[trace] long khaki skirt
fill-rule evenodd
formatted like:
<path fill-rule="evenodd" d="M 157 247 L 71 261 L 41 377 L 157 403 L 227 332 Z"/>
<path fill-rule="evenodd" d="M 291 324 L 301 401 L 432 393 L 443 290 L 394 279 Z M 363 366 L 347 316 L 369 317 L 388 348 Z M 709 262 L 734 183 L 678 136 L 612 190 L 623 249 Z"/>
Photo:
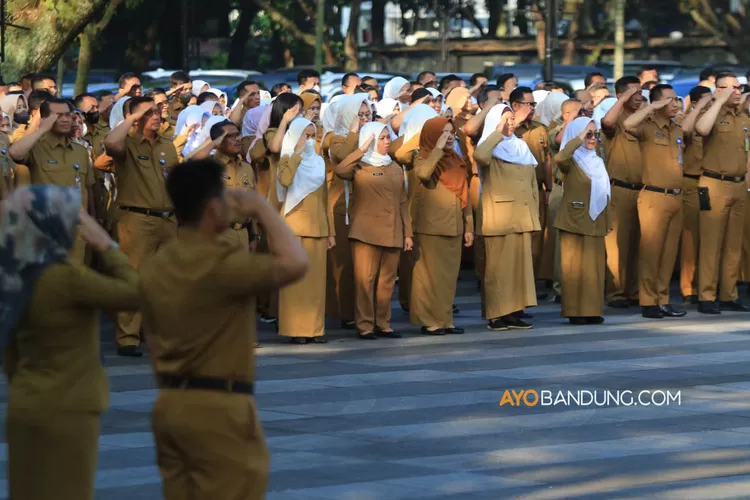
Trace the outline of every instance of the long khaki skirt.
<path fill-rule="evenodd" d="M 462 236 L 455 237 L 418 234 L 415 240 L 416 249 L 412 253 L 415 260 L 415 264 L 412 276 L 412 284 L 410 302 L 410 319 L 413 324 L 424 326 L 445 328 L 454 326 L 452 307 L 461 262 Z"/>
<path fill-rule="evenodd" d="M 562 303 L 561 316 L 566 317 L 594 317 L 602 315 L 604 306 L 604 293 L 606 265 L 604 237 L 586 236 L 559 230 L 562 280 Z"/>
<path fill-rule="evenodd" d="M 308 255 L 309 263 L 309 270 L 303 279 L 291 285 L 282 288 L 279 292 L 279 335 L 287 337 L 316 337 L 324 335 L 325 319 L 327 245 L 327 238 L 297 237 Z"/>
<path fill-rule="evenodd" d="M 527 307 L 537 305 L 533 266 L 531 239 L 531 233 L 516 233 L 503 236 L 484 236 L 486 261 L 484 292 L 485 294 L 486 318 L 490 320 L 499 318 L 522 310 Z"/>

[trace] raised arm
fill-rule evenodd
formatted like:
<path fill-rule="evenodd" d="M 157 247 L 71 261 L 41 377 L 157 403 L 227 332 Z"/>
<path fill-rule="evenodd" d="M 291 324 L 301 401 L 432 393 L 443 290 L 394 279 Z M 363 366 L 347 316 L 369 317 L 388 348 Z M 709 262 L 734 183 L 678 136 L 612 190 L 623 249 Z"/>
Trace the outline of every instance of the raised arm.
<path fill-rule="evenodd" d="M 667 98 L 650 104 L 642 109 L 634 113 L 626 119 L 623 125 L 625 130 L 629 133 L 636 135 L 638 134 L 638 128 L 645 119 L 656 111 L 665 107 L 671 102 L 671 98 Z"/>
<path fill-rule="evenodd" d="M 276 133 L 268 144 L 268 150 L 272 153 L 280 153 L 283 140 L 289 125 L 298 115 L 299 117 L 300 108 L 299 103 L 285 112 Z"/>
<path fill-rule="evenodd" d="M 709 103 L 712 99 L 712 94 L 706 92 L 700 99 L 695 105 L 695 106 L 685 117 L 682 124 L 683 134 L 687 142 L 694 132 L 696 123 L 702 111 Z"/>
<path fill-rule="evenodd" d="M 297 150 L 293 155 L 283 155 L 280 160 L 278 167 L 278 180 L 282 187 L 288 188 L 292 183 L 298 168 L 302 160 L 302 158 Z"/>
<path fill-rule="evenodd" d="M 583 141 L 582 137 L 579 136 L 568 142 L 555 157 L 555 161 L 557 166 L 563 173 L 567 174 L 573 166 L 573 153 L 582 145 Z"/>
<path fill-rule="evenodd" d="M 601 121 L 601 128 L 607 135 L 611 137 L 614 131 L 618 119 L 624 108 L 624 106 L 631 97 L 640 91 L 635 85 L 623 93 L 612 108 L 608 111 Z"/>
<path fill-rule="evenodd" d="M 703 116 L 699 118 L 695 126 L 695 131 L 700 135 L 704 137 L 709 136 L 718 117 L 719 113 L 733 92 L 733 89 L 728 88 L 726 89 L 721 89 L 714 94 L 715 99 L 713 103 L 703 115 Z"/>
<path fill-rule="evenodd" d="M 185 156 L 185 160 L 191 159 L 194 160 L 201 160 L 207 158 L 212 150 L 219 147 L 219 146 L 223 141 L 227 134 L 226 130 L 222 135 L 217 138 L 213 140 L 209 139 L 200 146 L 192 151 L 187 155 Z"/>
<path fill-rule="evenodd" d="M 478 166 L 484 168 L 489 167 L 493 154 L 493 150 L 499 143 L 503 141 L 504 133 L 500 130 L 496 130 L 480 145 L 477 148 L 474 153 L 474 158 Z"/>
<path fill-rule="evenodd" d="M 485 121 L 487 115 L 494 105 L 496 105 L 499 101 L 493 98 L 487 101 L 484 108 L 477 114 L 473 116 L 464 124 L 462 128 L 465 134 L 470 137 L 476 137 L 479 133 Z"/>
<path fill-rule="evenodd" d="M 52 129 L 59 115 L 53 114 L 48 117 L 43 119 L 39 127 L 36 131 L 17 140 L 11 144 L 8 153 L 13 160 L 20 163 L 27 163 L 27 158 L 30 151 L 42 136 Z"/>
<path fill-rule="evenodd" d="M 339 163 L 351 154 L 358 149 L 358 133 L 354 132 L 350 132 L 345 138 L 338 136 L 333 136 L 331 140 L 329 152 L 332 163 Z"/>
<path fill-rule="evenodd" d="M 429 181 L 435 172 L 438 164 L 445 154 L 444 149 L 447 143 L 448 138 L 451 132 L 443 132 L 436 142 L 434 149 L 430 153 L 427 158 L 424 158 L 417 156 L 414 161 L 414 167 L 416 176 L 423 182 Z"/>
<path fill-rule="evenodd" d="M 151 109 L 143 105 L 141 109 L 131 114 L 109 133 L 105 137 L 103 141 L 107 154 L 113 157 L 121 157 L 125 155 L 126 149 L 126 140 L 131 129 L 138 119 L 144 116 L 146 112 L 151 111 Z"/>

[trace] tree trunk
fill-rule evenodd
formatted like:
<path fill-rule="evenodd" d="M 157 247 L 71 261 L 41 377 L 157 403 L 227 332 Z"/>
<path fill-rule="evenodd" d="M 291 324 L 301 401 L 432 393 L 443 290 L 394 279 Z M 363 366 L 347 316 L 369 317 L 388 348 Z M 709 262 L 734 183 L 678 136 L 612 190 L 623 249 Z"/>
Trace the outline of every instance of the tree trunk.
<path fill-rule="evenodd" d="M 70 0 L 66 2 L 57 2 L 29 0 L 23 1 L 8 1 L 8 21 L 29 28 L 29 30 L 8 27 L 6 34 L 6 61 L 2 66 L 2 73 L 6 81 L 17 79 L 23 72 L 42 72 L 54 65 L 69 45 L 102 9 L 106 0 Z"/>
<path fill-rule="evenodd" d="M 93 54 L 93 49 L 94 41 L 96 37 L 93 26 L 87 26 L 79 36 L 80 44 L 77 71 L 74 89 L 74 95 L 78 95 L 85 92 L 87 88 Z"/>
<path fill-rule="evenodd" d="M 240 68 L 244 67 L 245 53 L 245 48 L 249 37 L 250 29 L 253 19 L 257 16 L 258 10 L 252 0 L 242 0 L 240 14 L 235 31 L 231 38 L 228 59 L 228 67 L 233 68 Z"/>
<path fill-rule="evenodd" d="M 385 16 L 386 0 L 372 0 L 371 21 L 371 45 L 376 46 L 381 46 L 385 44 L 384 36 Z"/>
<path fill-rule="evenodd" d="M 489 12 L 488 27 L 487 37 L 498 37 L 498 29 L 500 24 L 502 9 L 505 3 L 504 1 L 494 0 L 486 0 L 486 7 Z"/>
<path fill-rule="evenodd" d="M 350 16 L 348 28 L 344 44 L 344 52 L 346 57 L 345 68 L 348 71 L 358 71 L 358 58 L 359 54 L 358 47 L 358 35 L 359 21 L 361 10 L 361 0 L 352 0 L 350 11 Z"/>
<path fill-rule="evenodd" d="M 576 51 L 576 41 L 578 37 L 581 15 L 581 3 L 577 2 L 570 2 L 570 3 L 574 13 L 573 18 L 570 24 L 566 39 L 566 42 L 562 64 L 567 65 L 573 65 L 575 61 Z"/>

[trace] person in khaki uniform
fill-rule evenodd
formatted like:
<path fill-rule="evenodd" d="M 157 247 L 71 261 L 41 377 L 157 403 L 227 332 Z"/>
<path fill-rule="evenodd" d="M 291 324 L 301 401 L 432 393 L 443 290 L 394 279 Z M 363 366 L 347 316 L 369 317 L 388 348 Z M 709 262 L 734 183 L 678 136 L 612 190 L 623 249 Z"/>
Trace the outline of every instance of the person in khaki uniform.
<path fill-rule="evenodd" d="M 426 121 L 419 136 L 419 154 L 414 160 L 414 170 L 420 183 L 417 190 L 415 215 L 413 222 L 415 236 L 415 263 L 412 281 L 410 308 L 411 322 L 422 326 L 422 333 L 433 335 L 462 334 L 465 329 L 455 327 L 453 320 L 453 302 L 461 261 L 462 244 L 469 248 L 473 243 L 473 232 L 474 228 L 468 190 L 467 168 L 465 162 L 453 148 L 456 137 L 454 124 L 446 118 L 438 117 Z"/>
<path fill-rule="evenodd" d="M 264 290 L 292 284 L 307 272 L 308 265 L 304 249 L 273 207 L 254 190 L 228 190 L 223 180 L 224 168 L 212 159 L 185 162 L 172 170 L 167 181 L 167 188 L 181 227 L 178 237 L 165 244 L 142 264 L 140 271 L 145 336 L 151 354 L 159 392 L 152 414 L 152 423 L 165 500 L 260 500 L 264 498 L 269 474 L 269 457 L 254 399 L 256 322 L 255 301 L 258 294 Z M 221 239 L 234 213 L 261 222 L 268 236 L 270 254 L 253 253 Z"/>
<path fill-rule="evenodd" d="M 178 163 L 177 154 L 173 144 L 158 133 L 161 122 L 160 113 L 152 99 L 145 97 L 132 97 L 130 101 L 130 114 L 104 138 L 106 153 L 113 158 L 117 169 L 119 195 L 118 236 L 123 251 L 128 257 L 130 265 L 137 270 L 143 260 L 151 255 L 161 246 L 175 237 L 177 233 L 177 225 L 171 202 L 165 188 L 165 182 L 170 170 Z M 141 313 L 120 313 L 117 318 L 116 339 L 119 356 L 141 356 L 140 343 Z"/>
<path fill-rule="evenodd" d="M 548 130 L 544 125 L 537 121 L 533 120 L 536 103 L 531 89 L 527 87 L 519 87 L 511 93 L 510 99 L 511 105 L 516 114 L 522 108 L 529 108 L 527 118 L 522 122 L 518 122 L 514 133 L 527 144 L 537 162 L 536 172 L 540 204 L 539 208 L 541 231 L 532 236 L 532 245 L 535 279 L 544 280 L 549 280 L 553 278 L 552 274 L 541 274 L 544 238 L 547 225 L 547 207 L 553 184 L 553 179 L 549 153 Z"/>
<path fill-rule="evenodd" d="M 390 135 L 386 125 L 374 121 L 363 126 L 359 132 L 358 148 L 335 167 L 336 174 L 346 180 L 352 181 L 355 201 L 351 208 L 352 215 L 349 236 L 351 243 L 356 291 L 356 301 L 355 316 L 360 339 L 374 339 L 378 336 L 400 339 L 401 335 L 390 327 L 391 309 L 390 304 L 401 250 L 409 251 L 413 250 L 413 237 L 402 168 L 389 157 Z"/>
<path fill-rule="evenodd" d="M 598 135 L 595 122 L 587 117 L 580 117 L 567 124 L 561 145 L 562 149 L 555 157 L 556 164 L 565 177 L 565 188 L 559 210 L 554 223 L 560 234 L 562 316 L 568 318 L 571 325 L 602 324 L 603 302 L 606 264 L 604 238 L 608 230 L 609 222 L 608 204 L 611 194 L 609 179 L 603 160 L 597 155 Z"/>
<path fill-rule="evenodd" d="M 696 121 L 704 113 L 712 98 L 711 88 L 699 86 L 690 90 L 691 111 L 686 115 L 682 125 L 685 144 L 683 167 L 683 227 L 680 248 L 680 286 L 684 304 L 698 303 L 698 279 L 697 268 L 698 263 L 700 207 L 698 191 L 698 186 L 703 168 L 703 138 L 694 131 Z"/>
<path fill-rule="evenodd" d="M 310 270 L 305 278 L 294 284 L 281 289 L 279 293 L 279 334 L 284 337 L 290 337 L 292 342 L 297 344 L 316 343 L 325 343 L 326 269 L 327 251 L 335 246 L 334 225 L 328 207 L 325 162 L 315 151 L 316 143 L 315 124 L 300 116 L 290 123 L 283 141 L 279 166 L 277 191 L 282 202 L 281 215 L 294 232 L 307 253 L 310 264 Z"/>
<path fill-rule="evenodd" d="M 90 164 L 90 158 L 87 149 L 68 138 L 73 125 L 73 107 L 62 99 L 50 98 L 42 104 L 40 111 L 42 120 L 37 130 L 12 143 L 8 151 L 13 160 L 28 167 L 31 184 L 51 184 L 64 187 L 74 187 L 80 189 L 83 210 L 92 214 L 94 176 Z M 86 244 L 80 234 L 73 249 L 72 260 L 83 265 L 86 252 Z"/>
<path fill-rule="evenodd" d="M 329 252 L 330 285 L 331 291 L 327 306 L 327 315 L 340 318 L 342 327 L 349 329 L 356 329 L 355 314 L 355 293 L 354 272 L 349 233 L 352 220 L 349 208 L 354 203 L 352 183 L 334 174 L 335 167 L 358 148 L 359 129 L 372 120 L 372 112 L 366 101 L 370 95 L 363 93 L 358 93 L 351 96 L 344 96 L 329 106 L 324 119 L 329 120 L 328 133 L 322 144 L 323 155 L 327 162 L 327 174 L 329 209 L 333 214 L 336 244 Z"/>
<path fill-rule="evenodd" d="M 737 284 L 742 245 L 742 229 L 744 225 L 746 193 L 745 181 L 748 151 L 750 147 L 750 117 L 740 109 L 741 96 L 739 82 L 732 73 L 723 73 L 716 77 L 717 91 L 714 95 L 715 100 L 696 125 L 695 131 L 703 137 L 704 169 L 698 187 L 707 188 L 710 210 L 701 210 L 700 216 L 699 269 L 699 312 L 707 314 L 719 314 L 721 310 L 750 311 L 749 307 L 738 301 Z M 720 304 L 716 304 L 717 288 Z"/>
<path fill-rule="evenodd" d="M 642 107 L 643 101 L 640 84 L 637 78 L 630 76 L 625 76 L 616 81 L 615 88 L 618 100 L 601 121 L 601 130 L 605 147 L 606 164 L 612 187 L 610 206 L 613 229 L 605 238 L 607 265 L 606 298 L 610 307 L 625 308 L 638 303 L 638 255 L 640 232 L 637 204 L 638 197 L 641 189 L 641 152 L 637 137 L 624 132 L 623 122 Z"/>
<path fill-rule="evenodd" d="M 657 319 L 665 317 L 683 317 L 687 312 L 675 308 L 669 304 L 669 287 L 679 247 L 683 221 L 682 204 L 682 187 L 683 183 L 682 170 L 684 142 L 682 128 L 673 121 L 680 107 L 672 86 L 659 84 L 653 87 L 650 93 L 650 105 L 632 114 L 624 123 L 625 132 L 638 138 L 642 154 L 642 182 L 644 186 L 638 197 L 638 210 L 641 233 L 639 253 L 639 297 L 643 317 Z"/>
<path fill-rule="evenodd" d="M 97 220 L 106 227 L 107 214 L 111 200 L 110 193 L 106 186 L 108 172 L 111 176 L 113 164 L 112 159 L 105 153 L 103 140 L 110 130 L 109 126 L 100 122 L 100 114 L 96 97 L 91 94 L 84 93 L 77 96 L 74 101 L 77 108 L 83 112 L 87 130 L 83 138 L 92 146 L 94 185 L 93 189 L 94 201 L 94 208 Z"/>
<path fill-rule="evenodd" d="M 496 105 L 487 115 L 482 136 L 474 156 L 480 171 L 480 177 L 482 184 L 478 227 L 484 239 L 486 250 L 485 292 L 486 311 L 489 329 L 498 331 L 510 329 L 527 329 L 533 327 L 520 318 L 524 308 L 537 305 L 533 269 L 531 239 L 532 232 L 541 230 L 538 211 L 539 204 L 535 168 L 536 160 L 526 144 L 515 135 L 515 117 L 524 122 L 526 108 L 522 108 L 516 117 L 507 105 Z"/>
<path fill-rule="evenodd" d="M 5 352 L 3 367 L 8 380 L 8 403 L 6 423 L 9 498 L 16 500 L 93 500 L 101 415 L 108 407 L 109 387 L 100 352 L 100 310 L 117 311 L 139 307 L 138 276 L 105 231 L 88 215 L 80 211 L 81 195 L 80 190 L 47 185 L 19 187 L 3 204 L 3 212 L 0 216 L 0 240 L 14 249 L 0 257 L 0 278 L 4 284 L 3 299 L 0 303 L 0 334 Z M 101 253 L 103 265 L 101 274 L 70 260 L 69 253 L 74 244 L 79 220 L 81 234 L 90 247 Z"/>
<path fill-rule="evenodd" d="M 14 181 L 16 168 L 16 164 L 10 156 L 8 152 L 10 141 L 8 135 L 0 132 L 0 172 L 2 172 L 0 175 L 0 201 L 4 200 L 14 188 Z"/>

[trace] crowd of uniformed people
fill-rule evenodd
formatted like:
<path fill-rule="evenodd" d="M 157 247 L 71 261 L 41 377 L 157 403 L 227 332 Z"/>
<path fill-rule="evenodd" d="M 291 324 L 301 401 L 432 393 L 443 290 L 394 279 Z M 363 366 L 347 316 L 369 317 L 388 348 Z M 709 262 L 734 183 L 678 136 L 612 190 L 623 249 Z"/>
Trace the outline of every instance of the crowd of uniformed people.
<path fill-rule="evenodd" d="M 550 293 L 572 325 L 602 324 L 604 304 L 617 308 L 640 306 L 644 318 L 681 317 L 687 312 L 670 297 L 671 276 L 678 273 L 683 304 L 696 303 L 698 312 L 750 311 L 739 299 L 737 282 L 750 280 L 750 183 L 747 178 L 750 143 L 747 89 L 731 74 L 708 72 L 684 100 L 649 67 L 618 80 L 611 96 L 602 74 L 587 74 L 585 87 L 570 97 L 552 82 L 524 88 L 512 74 L 501 75 L 495 84 L 476 74 L 467 85 L 460 77 L 423 72 L 415 82 L 396 76 L 381 89 L 376 79 L 351 73 L 342 78 L 344 94 L 324 103 L 319 93 L 319 75 L 310 69 L 299 73 L 300 94 L 279 83 L 268 93 L 252 80 L 240 83 L 236 100 L 183 72 L 173 73 L 169 88 L 144 91 L 136 74 L 122 75 L 116 95 L 81 94 L 71 101 L 59 99 L 52 79 L 36 75 L 0 90 L 0 162 L 2 166 L 0 229 L 0 324 L 9 388 L 7 420 L 10 494 L 13 499 L 92 499 L 101 414 L 108 405 L 108 386 L 99 351 L 99 310 L 114 314 L 118 355 L 142 356 L 141 342 L 147 342 L 160 391 L 152 419 L 165 499 L 263 498 L 269 462 L 253 399 L 256 314 L 294 344 L 325 343 L 326 315 L 363 340 L 402 337 L 391 325 L 391 300 L 397 281 L 399 303 L 425 335 L 464 334 L 454 321 L 456 284 L 464 253 L 471 253 L 489 330 L 530 329 L 528 309 Z"/>

